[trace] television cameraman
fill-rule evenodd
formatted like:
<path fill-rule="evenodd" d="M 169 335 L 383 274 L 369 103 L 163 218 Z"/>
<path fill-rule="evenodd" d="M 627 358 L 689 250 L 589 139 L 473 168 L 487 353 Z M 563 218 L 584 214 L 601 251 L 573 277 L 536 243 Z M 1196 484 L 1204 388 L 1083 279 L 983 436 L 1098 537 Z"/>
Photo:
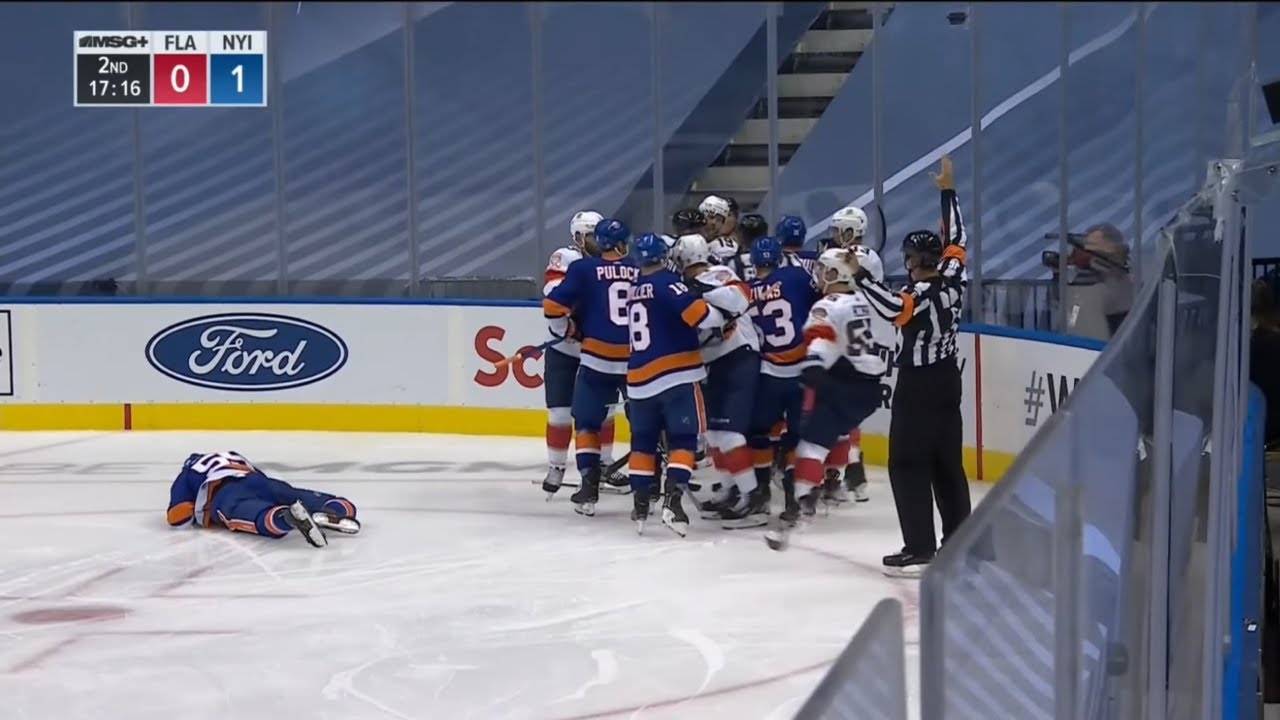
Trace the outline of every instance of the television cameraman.
<path fill-rule="evenodd" d="M 1065 329 L 1069 335 L 1107 341 L 1114 335 L 1130 310 L 1135 292 L 1129 266 L 1130 252 L 1122 234 L 1114 225 L 1104 223 L 1093 226 L 1084 234 L 1070 233 L 1067 238 L 1071 248 L 1068 258 L 1070 272 L 1066 291 L 1059 306 L 1065 314 Z M 1059 266 L 1059 253 L 1052 251 L 1042 252 L 1042 263 L 1052 270 L 1056 288 Z M 1060 235 L 1050 232 L 1045 239 L 1057 239 Z"/>
<path fill-rule="evenodd" d="M 910 281 L 901 291 L 893 291 L 861 268 L 856 276 L 857 286 L 868 299 L 874 312 L 895 323 L 902 331 L 896 357 L 897 381 L 892 397 L 889 437 L 889 476 L 904 542 L 902 551 L 883 557 L 885 574 L 918 578 L 938 550 L 932 511 L 935 497 L 942 522 L 943 541 L 952 536 L 971 511 L 971 499 L 963 462 L 962 386 L 957 341 L 963 295 L 967 281 L 965 265 L 965 235 L 954 184 L 951 160 L 944 156 L 939 174 L 932 176 L 941 193 L 942 236 L 928 229 L 909 232 L 901 246 Z"/>

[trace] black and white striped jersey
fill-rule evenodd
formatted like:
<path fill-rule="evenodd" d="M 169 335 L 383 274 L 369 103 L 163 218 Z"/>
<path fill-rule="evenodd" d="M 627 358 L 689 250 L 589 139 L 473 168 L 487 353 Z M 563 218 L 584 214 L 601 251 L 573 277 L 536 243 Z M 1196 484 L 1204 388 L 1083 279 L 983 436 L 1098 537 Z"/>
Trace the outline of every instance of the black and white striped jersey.
<path fill-rule="evenodd" d="M 938 267 L 939 275 L 929 279 L 910 283 L 897 292 L 877 281 L 865 269 L 857 275 L 857 285 L 867 297 L 874 311 L 882 317 L 895 323 L 901 332 L 896 361 L 898 367 L 918 367 L 932 365 L 949 358 L 955 358 L 958 352 L 958 336 L 964 292 L 967 286 L 966 248 L 967 238 L 955 190 L 941 190 L 941 238 L 943 242 L 943 255 Z"/>

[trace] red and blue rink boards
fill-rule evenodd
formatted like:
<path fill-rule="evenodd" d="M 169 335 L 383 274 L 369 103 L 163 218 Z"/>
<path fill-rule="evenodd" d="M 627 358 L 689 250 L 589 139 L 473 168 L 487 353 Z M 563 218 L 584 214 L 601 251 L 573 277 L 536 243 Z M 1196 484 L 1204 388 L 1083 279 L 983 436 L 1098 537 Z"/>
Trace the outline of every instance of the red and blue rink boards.
<path fill-rule="evenodd" d="M 260 31 L 75 31 L 74 36 L 74 104 L 78 107 L 263 107 L 267 104 L 267 32 Z"/>

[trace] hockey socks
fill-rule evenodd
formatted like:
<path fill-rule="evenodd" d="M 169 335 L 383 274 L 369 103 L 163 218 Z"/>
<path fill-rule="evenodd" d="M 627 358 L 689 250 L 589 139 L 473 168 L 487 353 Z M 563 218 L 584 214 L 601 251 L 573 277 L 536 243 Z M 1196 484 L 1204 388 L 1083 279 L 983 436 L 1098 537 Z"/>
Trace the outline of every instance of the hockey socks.
<path fill-rule="evenodd" d="M 340 518 L 355 518 L 357 514 L 354 504 L 345 498 L 335 497 L 328 500 L 321 506 L 321 510 L 334 515 Z"/>

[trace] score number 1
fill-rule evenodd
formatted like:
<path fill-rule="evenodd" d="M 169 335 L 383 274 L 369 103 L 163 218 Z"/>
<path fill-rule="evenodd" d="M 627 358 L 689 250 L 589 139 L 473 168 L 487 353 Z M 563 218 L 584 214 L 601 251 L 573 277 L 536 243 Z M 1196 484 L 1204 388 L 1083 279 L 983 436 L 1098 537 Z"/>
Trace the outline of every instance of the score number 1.
<path fill-rule="evenodd" d="M 210 105 L 239 105 L 260 106 L 265 104 L 265 94 L 264 55 L 243 53 L 217 53 L 209 55 L 210 71 Z"/>

